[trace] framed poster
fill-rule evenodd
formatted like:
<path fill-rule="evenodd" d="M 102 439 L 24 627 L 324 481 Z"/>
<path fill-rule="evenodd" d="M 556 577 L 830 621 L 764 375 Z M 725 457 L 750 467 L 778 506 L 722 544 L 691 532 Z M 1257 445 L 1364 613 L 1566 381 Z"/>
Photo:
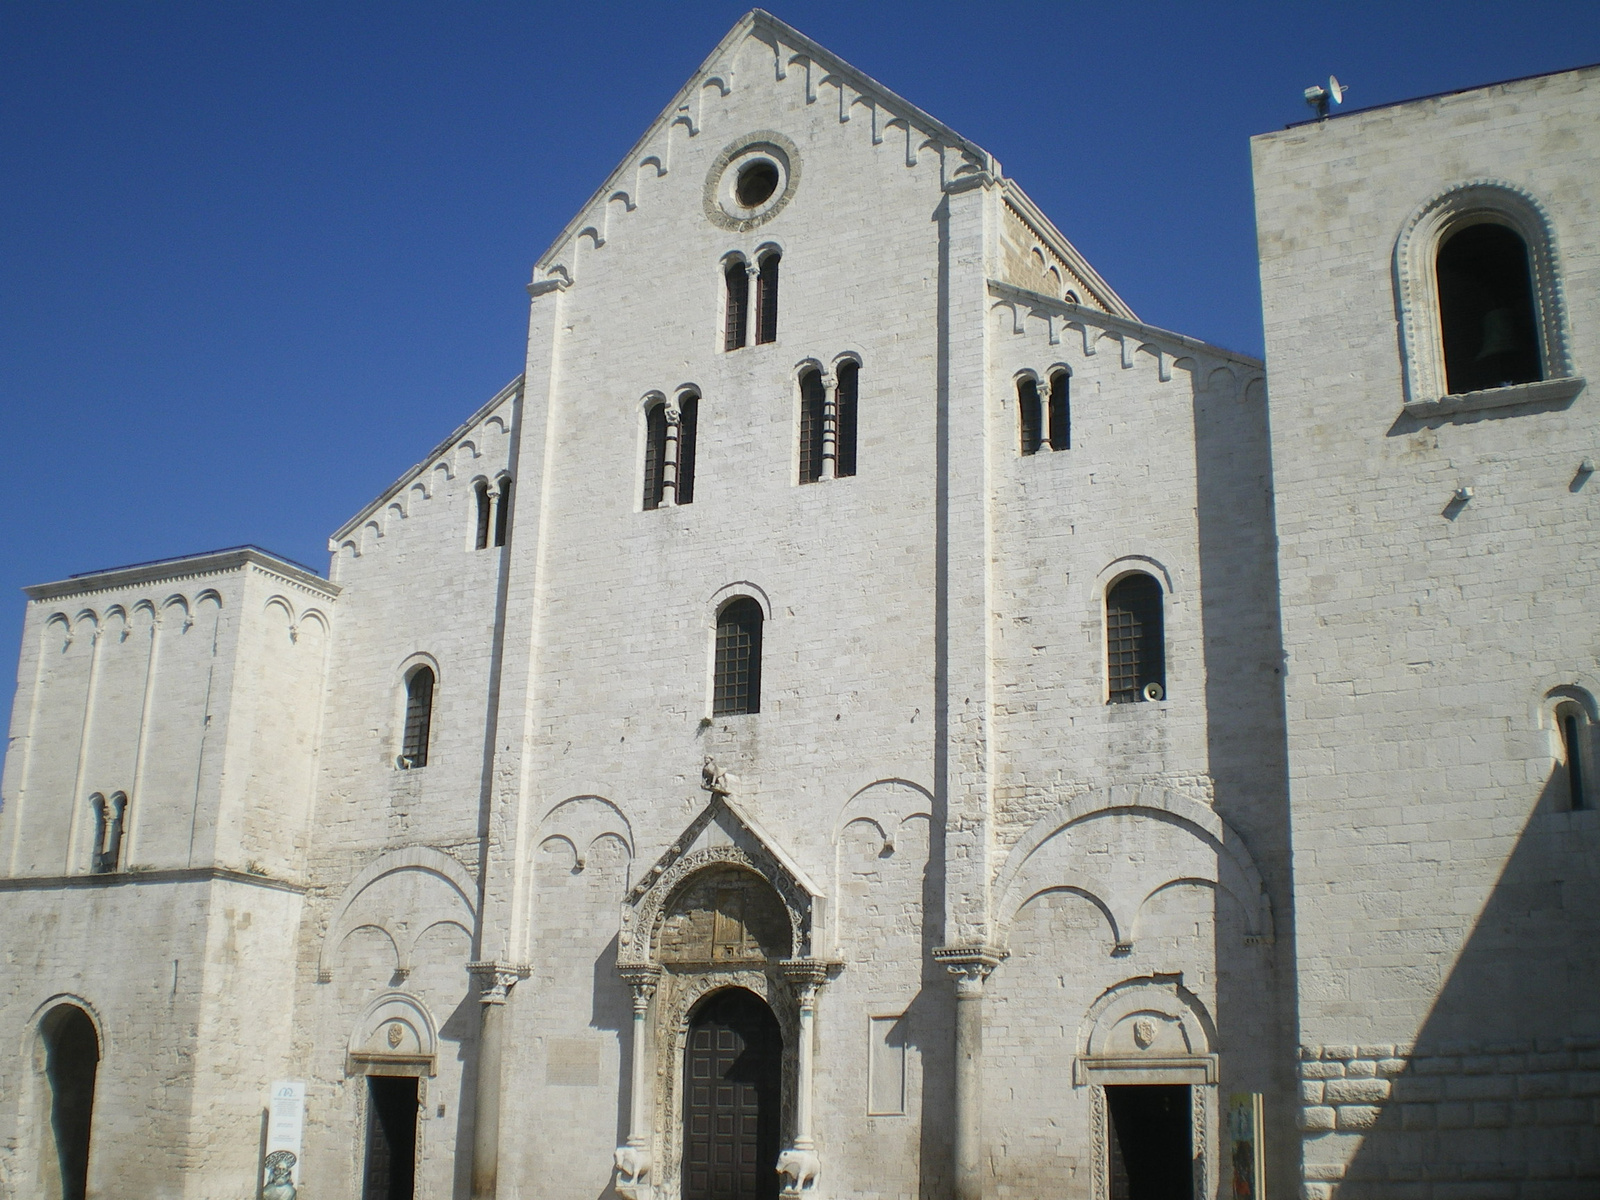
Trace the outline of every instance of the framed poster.
<path fill-rule="evenodd" d="M 1263 1110 L 1262 1093 L 1234 1093 L 1230 1096 L 1227 1114 L 1227 1125 L 1232 1182 L 1231 1197 L 1235 1200 L 1264 1200 Z"/>

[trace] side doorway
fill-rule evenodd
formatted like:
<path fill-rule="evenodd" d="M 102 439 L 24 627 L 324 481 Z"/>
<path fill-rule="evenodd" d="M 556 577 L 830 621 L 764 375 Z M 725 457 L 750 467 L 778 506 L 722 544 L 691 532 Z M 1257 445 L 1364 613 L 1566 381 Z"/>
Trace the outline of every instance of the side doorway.
<path fill-rule="evenodd" d="M 419 1079 L 415 1076 L 368 1075 L 366 1142 L 361 1200 L 414 1200 L 419 1099 Z"/>

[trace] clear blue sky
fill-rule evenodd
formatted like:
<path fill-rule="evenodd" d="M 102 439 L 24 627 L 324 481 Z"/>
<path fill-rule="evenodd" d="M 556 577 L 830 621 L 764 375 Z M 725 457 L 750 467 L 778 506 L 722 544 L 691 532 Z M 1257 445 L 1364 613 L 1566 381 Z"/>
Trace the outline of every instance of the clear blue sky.
<path fill-rule="evenodd" d="M 326 536 L 520 370 L 530 265 L 746 7 L 742 3 L 580 4 L 473 2 L 0 3 L 0 429 L 9 452 L 0 535 L 0 720 L 8 711 L 24 602 L 17 587 L 82 571 L 251 541 L 324 570 Z M 775 3 L 772 11 L 991 151 L 1145 320 L 1251 353 L 1261 352 L 1247 137 L 1308 116 L 1300 91 L 1334 72 L 1351 85 L 1352 108 L 1600 61 L 1600 3 L 1516 3 L 856 3 Z"/>

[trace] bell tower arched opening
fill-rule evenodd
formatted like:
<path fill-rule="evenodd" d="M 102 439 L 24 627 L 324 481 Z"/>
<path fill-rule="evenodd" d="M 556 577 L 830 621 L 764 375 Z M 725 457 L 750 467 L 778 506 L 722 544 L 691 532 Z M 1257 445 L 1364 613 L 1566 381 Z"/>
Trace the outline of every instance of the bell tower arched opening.
<path fill-rule="evenodd" d="M 99 1037 L 87 1012 L 73 1004 L 60 1004 L 50 1010 L 39 1025 L 43 1051 L 43 1074 L 48 1087 L 50 1139 L 44 1150 L 47 1160 L 41 1163 L 41 1180 L 45 1185 L 44 1195 L 54 1200 L 84 1200 L 86 1195 L 95 1086 L 100 1054 Z"/>

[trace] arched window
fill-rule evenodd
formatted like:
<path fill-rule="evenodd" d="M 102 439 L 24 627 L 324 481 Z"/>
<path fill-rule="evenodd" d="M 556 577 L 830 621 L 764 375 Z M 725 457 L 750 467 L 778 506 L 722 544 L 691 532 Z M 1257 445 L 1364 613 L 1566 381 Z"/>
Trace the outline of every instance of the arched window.
<path fill-rule="evenodd" d="M 717 716 L 759 713 L 760 709 L 760 685 L 763 617 L 759 604 L 748 596 L 729 601 L 719 612 L 717 624 L 713 689 L 713 714 Z"/>
<path fill-rule="evenodd" d="M 764 255 L 760 260 L 757 281 L 757 321 L 756 344 L 768 344 L 776 341 L 778 313 L 778 292 L 780 252 L 773 250 Z"/>
<path fill-rule="evenodd" d="M 98 1035 L 88 1015 L 74 1004 L 61 1004 L 51 1009 L 41 1022 L 40 1033 L 44 1051 L 44 1073 L 49 1093 L 49 1128 L 53 1136 L 52 1157 L 41 1163 L 41 1178 L 58 1180 L 61 1200 L 85 1200 L 95 1087 L 100 1051 Z"/>
<path fill-rule="evenodd" d="M 123 792 L 117 792 L 108 801 L 103 795 L 97 794 L 91 798 L 96 816 L 96 839 L 91 861 L 91 873 L 110 873 L 119 870 L 128 798 Z"/>
<path fill-rule="evenodd" d="M 858 404 L 859 364 L 852 360 L 845 360 L 839 364 L 837 372 L 836 429 L 836 477 L 848 477 L 856 475 L 857 420 Z"/>
<path fill-rule="evenodd" d="M 1069 450 L 1071 441 L 1070 394 L 1070 375 L 1063 370 L 1051 374 L 1048 403 L 1048 440 L 1053 451 Z"/>
<path fill-rule="evenodd" d="M 1042 423 L 1041 404 L 1037 382 L 1031 377 L 1024 377 L 1018 380 L 1018 401 L 1020 444 L 1020 453 L 1025 456 L 1034 454 L 1040 449 L 1042 438 Z"/>
<path fill-rule="evenodd" d="M 652 510 L 660 507 L 663 498 L 666 474 L 667 428 L 666 409 L 664 401 L 652 404 L 647 413 L 643 500 L 643 509 Z"/>
<path fill-rule="evenodd" d="M 1565 777 L 1565 798 L 1570 808 L 1576 810 L 1593 807 L 1595 781 L 1593 777 L 1593 726 L 1582 704 L 1569 700 L 1558 704 L 1554 712 L 1561 755 L 1561 772 Z"/>
<path fill-rule="evenodd" d="M 509 534 L 512 493 L 512 481 L 509 476 L 501 477 L 496 506 L 494 529 L 494 546 L 499 547 L 507 544 Z"/>
<path fill-rule="evenodd" d="M 403 770 L 426 767 L 428 759 L 435 677 L 431 668 L 425 665 L 414 668 L 406 678 L 406 705 L 402 749 L 399 764 Z"/>
<path fill-rule="evenodd" d="M 694 493 L 699 395 L 693 392 L 686 392 L 678 397 L 679 416 L 676 467 L 676 481 L 674 503 L 681 506 L 693 502 Z"/>
<path fill-rule="evenodd" d="M 488 481 L 479 479 L 474 486 L 476 502 L 476 522 L 475 549 L 484 549 L 488 547 L 491 524 L 491 501 Z"/>
<path fill-rule="evenodd" d="M 1107 666 L 1109 702 L 1118 703 L 1162 699 L 1165 695 L 1165 674 L 1162 588 L 1152 576 L 1138 571 L 1122 577 L 1106 593 Z"/>
<path fill-rule="evenodd" d="M 801 483 L 815 482 L 823 476 L 826 391 L 821 371 L 814 368 L 803 373 L 800 380 L 801 401 L 799 435 L 799 478 Z"/>
<path fill-rule="evenodd" d="M 1449 393 L 1457 394 L 1537 381 L 1543 378 L 1527 244 L 1513 229 L 1498 223 L 1478 222 L 1450 234 L 1440 243 L 1437 259 L 1440 323 Z"/>
<path fill-rule="evenodd" d="M 746 264 L 742 258 L 736 257 L 728 261 L 724 271 L 725 289 L 725 314 L 724 351 L 731 351 L 745 346 L 746 342 L 749 311 L 749 288 L 750 282 Z"/>

